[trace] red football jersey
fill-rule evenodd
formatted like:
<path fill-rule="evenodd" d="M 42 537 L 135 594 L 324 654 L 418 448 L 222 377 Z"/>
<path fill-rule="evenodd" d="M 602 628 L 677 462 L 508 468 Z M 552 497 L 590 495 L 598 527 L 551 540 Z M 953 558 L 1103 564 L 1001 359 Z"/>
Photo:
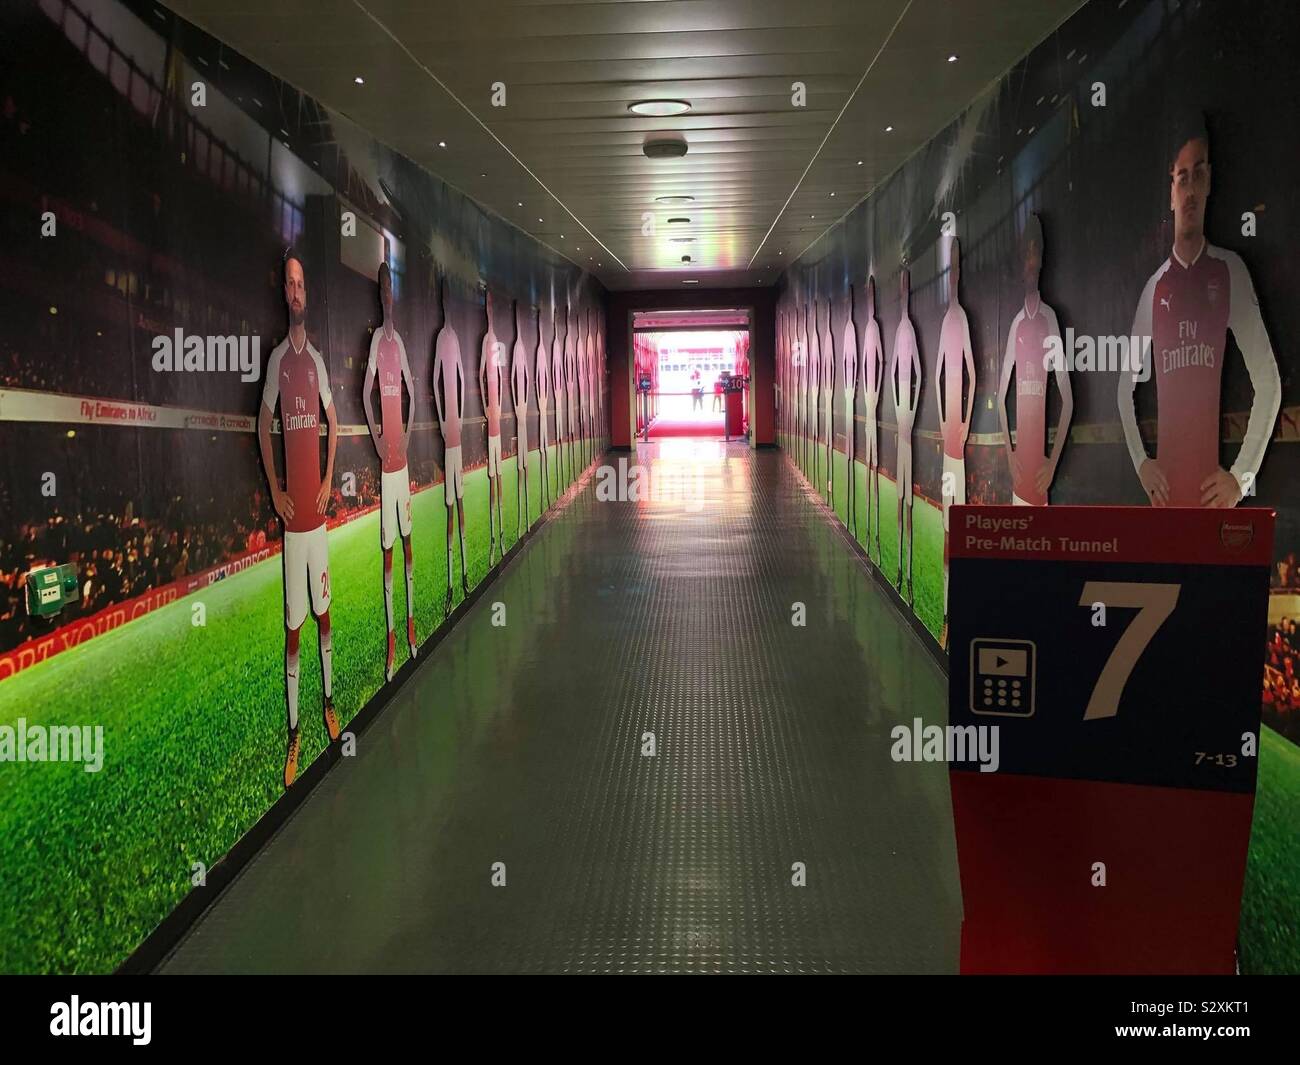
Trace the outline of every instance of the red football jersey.
<path fill-rule="evenodd" d="M 375 376 L 380 392 L 383 453 L 381 464 L 384 472 L 396 472 L 407 465 L 403 420 L 402 398 L 403 368 L 407 366 L 405 349 L 399 334 L 394 330 L 390 336 L 382 325 L 372 336 L 368 369 Z"/>
<path fill-rule="evenodd" d="M 326 515 L 317 512 L 317 499 L 322 483 L 320 440 L 321 413 L 332 405 L 332 401 L 325 364 L 319 352 L 308 342 L 297 352 L 286 337 L 271 353 L 263 391 L 263 403 L 273 414 L 278 400 L 280 407 L 281 430 L 284 440 L 286 490 L 293 504 L 294 516 L 284 525 L 287 531 L 308 533 L 326 522 Z"/>

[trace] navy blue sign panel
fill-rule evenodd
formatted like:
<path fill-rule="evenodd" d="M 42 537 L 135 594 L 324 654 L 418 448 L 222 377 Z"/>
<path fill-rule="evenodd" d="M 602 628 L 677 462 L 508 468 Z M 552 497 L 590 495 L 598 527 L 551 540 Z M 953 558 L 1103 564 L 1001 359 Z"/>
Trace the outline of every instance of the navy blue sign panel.
<path fill-rule="evenodd" d="M 951 519 L 950 598 L 950 724 L 957 727 L 998 725 L 998 770 L 1002 773 L 1251 793 L 1255 788 L 1273 513 L 1126 508 L 954 507 Z M 973 758 L 952 768 L 979 770 Z"/>

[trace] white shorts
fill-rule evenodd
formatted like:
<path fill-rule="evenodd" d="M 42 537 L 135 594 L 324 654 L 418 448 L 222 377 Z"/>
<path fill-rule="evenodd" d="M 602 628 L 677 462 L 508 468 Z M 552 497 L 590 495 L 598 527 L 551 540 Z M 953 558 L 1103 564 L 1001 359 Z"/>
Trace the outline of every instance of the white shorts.
<path fill-rule="evenodd" d="M 517 446 L 516 451 L 517 465 L 520 469 L 526 467 L 528 447 L 527 436 L 527 421 L 528 411 L 526 406 L 516 407 L 517 425 Z"/>
<path fill-rule="evenodd" d="M 1012 505 L 1017 506 L 1036 506 L 1038 505 L 1025 500 L 1016 495 L 1013 490 L 1012 497 Z"/>
<path fill-rule="evenodd" d="M 403 538 L 410 537 L 412 528 L 410 486 L 408 467 L 404 465 L 400 470 L 381 473 L 381 545 L 385 551 L 391 548 L 399 531 Z"/>
<path fill-rule="evenodd" d="M 877 406 L 873 403 L 868 403 L 865 416 L 866 420 L 865 427 L 865 444 L 866 450 L 865 461 L 869 467 L 875 468 L 879 466 L 878 424 Z"/>
<path fill-rule="evenodd" d="M 308 594 L 310 590 L 313 612 L 318 616 L 328 610 L 331 602 L 331 595 L 328 565 L 327 527 L 323 523 L 314 530 L 303 532 L 286 531 L 282 553 L 286 615 L 286 625 L 291 631 L 300 628 L 306 619 Z"/>
<path fill-rule="evenodd" d="M 943 483 L 941 483 L 943 526 L 946 533 L 949 529 L 949 507 L 954 504 L 964 504 L 966 500 L 966 483 L 964 463 L 964 459 L 951 457 L 945 453 L 943 463 L 944 481 L 950 480 L 947 475 L 951 474 L 953 491 L 951 495 L 943 490 Z"/>
<path fill-rule="evenodd" d="M 855 406 L 853 393 L 846 393 L 845 398 L 845 450 L 846 456 L 853 456 L 855 444 L 855 424 L 854 420 Z"/>
<path fill-rule="evenodd" d="M 445 500 L 447 506 L 452 506 L 458 499 L 463 499 L 464 489 L 461 456 L 461 446 L 457 445 L 446 449 L 444 459 L 444 478 Z"/>
<path fill-rule="evenodd" d="M 557 400 L 555 415 L 556 419 L 556 425 L 557 439 L 563 439 L 565 435 L 565 406 L 561 398 Z"/>
<path fill-rule="evenodd" d="M 897 487 L 900 501 L 911 507 L 913 500 L 912 467 L 912 448 L 909 429 L 907 435 L 900 434 L 897 449 Z"/>
<path fill-rule="evenodd" d="M 489 476 L 494 477 L 500 475 L 501 457 L 501 440 L 499 434 L 489 435 L 487 445 L 487 469 Z"/>
<path fill-rule="evenodd" d="M 548 405 L 544 400 L 539 403 L 539 446 L 543 452 L 547 447 L 549 438 L 547 422 L 548 416 Z"/>

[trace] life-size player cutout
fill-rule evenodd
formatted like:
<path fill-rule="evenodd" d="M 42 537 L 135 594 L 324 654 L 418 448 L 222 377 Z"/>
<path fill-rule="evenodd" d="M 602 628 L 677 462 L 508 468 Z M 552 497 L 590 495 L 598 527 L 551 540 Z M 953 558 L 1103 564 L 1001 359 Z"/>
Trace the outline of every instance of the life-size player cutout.
<path fill-rule="evenodd" d="M 385 677 L 391 681 L 395 667 L 395 640 L 393 610 L 393 544 L 399 532 L 403 544 L 406 600 L 406 632 L 410 658 L 416 658 L 417 646 L 414 623 L 414 583 L 410 481 L 407 457 L 411 419 L 403 420 L 403 383 L 413 411 L 414 397 L 413 380 L 404 343 L 393 322 L 393 293 L 390 269 L 385 261 L 379 267 L 378 280 L 383 319 L 381 326 L 373 332 L 363 387 L 363 406 L 372 441 L 381 460 L 381 494 L 380 525 L 383 560 L 383 586 L 387 631 Z M 372 401 L 372 390 L 378 381 L 382 425 L 376 421 Z"/>
<path fill-rule="evenodd" d="M 1011 323 L 1000 378 L 998 407 L 1004 445 L 1012 480 L 1012 504 L 1045 506 L 1067 435 L 1074 405 L 1068 368 L 1063 359 L 1056 362 L 1052 372 L 1061 396 L 1061 407 L 1050 457 L 1046 455 L 1046 422 L 1049 381 L 1048 358 L 1052 340 L 1061 345 L 1059 322 L 1053 309 L 1043 301 L 1040 291 L 1040 278 L 1044 244 L 1041 222 L 1036 214 L 1029 214 L 1021 241 L 1022 273 L 1025 289 L 1024 304 Z M 1006 400 L 1013 375 L 1015 379 L 1015 418 L 1016 438 L 1013 446 Z"/>
<path fill-rule="evenodd" d="M 542 327 L 542 310 L 539 302 L 537 310 L 537 326 L 538 340 L 535 356 L 535 390 L 539 412 L 539 456 L 544 508 L 550 506 L 549 465 L 548 449 L 549 445 L 549 433 L 548 422 L 550 399 L 549 353 L 543 338 Z M 554 305 L 553 306 L 552 322 L 553 336 L 555 329 Z"/>
<path fill-rule="evenodd" d="M 822 410 L 822 441 L 824 445 L 825 483 L 825 497 L 828 505 L 832 504 L 833 482 L 833 421 L 835 357 L 831 316 L 831 303 L 829 298 L 826 302 L 825 329 L 820 333 L 821 371 L 820 391 Z"/>
<path fill-rule="evenodd" d="M 841 387 L 844 403 L 845 447 L 847 476 L 845 485 L 846 501 L 846 512 L 849 528 L 856 535 L 856 518 L 854 498 L 855 480 L 854 456 L 856 442 L 855 411 L 856 392 L 859 376 L 857 336 L 854 314 L 853 286 L 850 284 L 846 320 L 842 335 L 841 356 Z"/>
<path fill-rule="evenodd" d="M 863 347 L 863 368 L 865 420 L 865 440 L 868 496 L 867 509 L 867 537 L 869 541 L 872 528 L 871 514 L 873 501 L 876 515 L 875 530 L 876 559 L 880 559 L 881 542 L 880 537 L 879 470 L 880 463 L 878 415 L 879 398 L 883 379 L 884 359 L 881 332 L 875 316 L 875 285 L 873 276 L 868 276 L 866 284 L 867 316 Z"/>
<path fill-rule="evenodd" d="M 465 598 L 469 593 L 466 569 L 463 502 L 464 488 L 462 465 L 462 421 L 464 416 L 465 382 L 458 336 L 450 320 L 446 295 L 446 280 L 444 275 L 441 287 L 443 322 L 435 343 L 432 388 L 444 445 L 444 491 L 447 514 L 446 558 L 447 566 L 447 590 L 443 615 L 450 615 L 453 598 L 453 527 L 456 531 L 459 544 L 462 592 Z"/>
<path fill-rule="evenodd" d="M 939 645 L 946 649 L 948 636 L 949 518 L 951 505 L 964 504 L 966 482 L 964 456 L 973 408 L 976 379 L 968 318 L 960 303 L 960 243 L 953 237 L 950 246 L 950 262 L 948 274 L 948 306 L 942 321 L 936 361 L 935 393 L 943 446 L 943 471 L 941 496 L 944 534 L 943 571 L 943 622 Z M 963 395 L 964 372 L 970 386 Z"/>
<path fill-rule="evenodd" d="M 290 323 L 288 335 L 270 354 L 258 417 L 259 450 L 274 509 L 284 524 L 283 564 L 286 632 L 285 675 L 288 712 L 288 739 L 283 778 L 285 789 L 295 780 L 300 748 L 298 712 L 300 631 L 306 617 L 309 594 L 317 623 L 323 687 L 323 719 L 330 741 L 338 740 L 340 729 L 332 698 L 332 639 L 329 611 L 331 600 L 326 514 L 331 488 L 338 433 L 338 416 L 332 400 L 325 361 L 307 338 L 305 323 L 307 293 L 303 263 L 295 251 L 289 251 L 284 262 L 284 296 Z M 272 417 L 279 402 L 285 473 L 283 489 L 276 474 L 271 439 Z M 320 468 L 320 410 L 328 423 L 327 455 L 324 476 Z"/>
<path fill-rule="evenodd" d="M 511 392 L 516 422 L 517 445 L 516 450 L 517 467 L 516 500 L 517 509 L 516 542 L 520 537 L 523 526 L 529 524 L 528 477 L 528 442 L 527 433 L 528 411 L 528 375 L 527 368 L 528 354 L 523 338 L 522 323 L 519 316 L 521 306 L 516 302 L 515 324 L 516 336 L 512 351 L 511 370 Z"/>
<path fill-rule="evenodd" d="M 912 462 L 912 435 L 921 388 L 921 369 L 915 331 L 910 319 L 910 279 L 908 267 L 904 266 L 900 274 L 901 317 L 896 332 L 889 373 L 897 417 L 897 499 L 898 570 L 895 585 L 910 605 L 913 601 L 912 566 L 913 527 L 912 523 L 913 485 Z M 907 546 L 906 592 L 903 585 L 904 532 Z"/>
<path fill-rule="evenodd" d="M 501 400 L 504 389 L 504 346 L 500 341 L 495 330 L 493 301 L 489 288 L 486 293 L 487 330 L 482 341 L 478 375 L 487 431 L 487 469 L 489 490 L 488 509 L 490 538 L 488 560 L 490 568 L 497 553 L 504 559 L 504 532 L 502 516 L 501 455 Z"/>
<path fill-rule="evenodd" d="M 1170 208 L 1174 219 L 1174 241 L 1170 256 L 1148 280 L 1139 300 L 1130 335 L 1152 338 L 1146 360 L 1156 383 L 1157 407 L 1156 456 L 1148 456 L 1138 428 L 1133 395 L 1141 370 L 1120 373 L 1118 404 L 1129 452 L 1143 488 L 1153 506 L 1234 507 L 1245 495 L 1253 495 L 1255 482 L 1280 408 L 1280 376 L 1248 270 L 1238 254 L 1209 244 L 1204 233 L 1205 206 L 1211 189 L 1209 138 L 1201 115 L 1190 115 L 1175 125 L 1169 151 Z M 1244 360 L 1254 394 L 1244 439 L 1231 469 L 1223 469 L 1219 459 L 1222 375 L 1229 329 Z"/>

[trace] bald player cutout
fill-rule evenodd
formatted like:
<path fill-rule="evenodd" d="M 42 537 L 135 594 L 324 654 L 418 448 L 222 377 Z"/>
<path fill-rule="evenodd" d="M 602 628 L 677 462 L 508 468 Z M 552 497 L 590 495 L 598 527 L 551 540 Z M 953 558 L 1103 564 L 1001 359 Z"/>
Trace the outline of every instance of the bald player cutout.
<path fill-rule="evenodd" d="M 478 378 L 487 431 L 487 468 L 489 492 L 488 504 L 490 541 L 489 545 L 488 566 L 492 567 L 495 551 L 504 559 L 504 532 L 502 516 L 501 455 L 501 431 L 502 397 L 505 381 L 504 360 L 505 346 L 501 343 L 495 330 L 494 308 L 490 288 L 486 292 L 487 331 L 481 343 Z"/>
<path fill-rule="evenodd" d="M 378 279 L 383 322 L 372 334 L 363 388 L 363 406 L 372 441 L 381 460 L 381 492 L 380 523 L 385 611 L 387 630 L 385 676 L 391 681 L 395 667 L 395 639 L 393 613 L 393 544 L 399 532 L 403 542 L 407 617 L 406 632 L 410 658 L 416 658 L 417 648 L 413 616 L 413 570 L 410 478 L 407 458 L 411 419 L 403 423 L 402 389 L 404 384 L 413 411 L 414 385 L 404 344 L 393 323 L 393 295 L 391 273 L 387 262 L 379 266 Z M 375 420 L 371 392 L 378 381 L 382 426 Z"/>
<path fill-rule="evenodd" d="M 1059 322 L 1053 309 L 1043 301 L 1039 288 L 1043 251 L 1043 234 L 1039 217 L 1030 213 L 1021 239 L 1022 273 L 1025 290 L 1024 304 L 1011 323 L 1000 378 L 998 407 L 1005 451 L 1012 479 L 1012 504 L 1040 506 L 1049 504 L 1048 495 L 1067 435 L 1074 405 L 1068 368 L 1063 360 L 1058 360 L 1053 372 L 1061 397 L 1061 408 L 1050 458 L 1046 454 L 1046 425 L 1049 376 L 1046 358 L 1051 337 L 1061 344 Z M 1015 441 L 1013 445 L 1006 401 L 1013 375 L 1015 379 Z"/>
<path fill-rule="evenodd" d="M 329 384 L 325 361 L 306 336 L 305 319 L 307 293 L 302 260 L 291 249 L 284 261 L 284 296 L 290 323 L 288 334 L 270 353 L 258 417 L 259 450 L 274 509 L 285 527 L 282 555 L 286 631 L 285 674 L 288 715 L 288 737 L 283 779 L 286 790 L 294 781 L 301 748 L 298 721 L 300 630 L 306 618 L 309 593 L 317 624 L 323 687 L 323 720 L 330 742 L 339 739 L 340 729 L 332 698 L 332 639 L 329 609 L 331 602 L 326 513 L 331 491 L 339 423 Z M 283 490 L 276 473 L 271 438 L 272 418 L 279 403 L 285 474 Z M 320 410 L 328 422 L 327 457 L 323 478 L 320 467 Z"/>
<path fill-rule="evenodd" d="M 1277 418 L 1281 393 L 1280 376 L 1248 270 L 1238 254 L 1209 244 L 1204 233 L 1205 208 L 1211 185 L 1209 137 L 1199 114 L 1179 123 L 1170 142 L 1170 209 L 1174 217 L 1174 242 L 1170 256 L 1148 280 L 1139 300 L 1130 335 L 1152 339 L 1143 361 L 1155 377 L 1157 404 L 1156 457 L 1148 456 L 1137 425 L 1134 395 L 1140 369 L 1120 373 L 1118 404 L 1129 452 L 1139 479 L 1153 506 L 1231 508 L 1253 490 Z M 1244 438 L 1231 469 L 1220 466 L 1221 386 L 1229 329 L 1244 360 L 1254 393 Z"/>
<path fill-rule="evenodd" d="M 913 488 L 912 459 L 912 433 L 921 390 L 921 368 L 915 331 L 910 319 L 910 277 L 908 268 L 904 265 L 900 274 L 901 317 L 896 332 L 889 374 L 897 416 L 897 489 L 898 571 L 894 585 L 903 594 L 903 562 L 904 530 L 906 526 L 907 557 L 906 600 L 910 606 L 913 602 L 912 565 L 913 527 L 912 522 Z"/>
<path fill-rule="evenodd" d="M 869 541 L 872 527 L 871 514 L 873 500 L 876 514 L 875 533 L 876 559 L 881 559 L 879 484 L 880 453 L 879 446 L 878 407 L 884 368 L 883 346 L 879 325 L 875 316 L 875 288 L 874 277 L 869 275 L 866 282 L 867 320 L 864 336 L 862 367 L 864 389 L 866 461 L 868 486 L 867 537 Z"/>
<path fill-rule="evenodd" d="M 842 337 L 840 361 L 840 381 L 844 404 L 846 471 L 846 512 L 848 528 L 856 534 L 856 518 L 854 504 L 855 471 L 854 467 L 855 437 L 855 401 L 859 372 L 856 327 L 853 314 L 854 308 L 853 286 L 850 284 L 846 319 Z"/>
<path fill-rule="evenodd" d="M 447 511 L 446 557 L 447 565 L 447 590 L 443 615 L 450 615 L 453 599 L 453 526 L 457 531 L 460 553 L 461 578 L 463 597 L 467 598 L 469 593 L 466 569 L 463 502 L 464 488 L 462 465 L 462 425 L 465 401 L 465 379 L 458 336 L 451 322 L 446 295 L 446 279 L 445 274 L 441 284 L 443 323 L 436 340 L 432 387 L 444 444 L 444 492 Z"/>
<path fill-rule="evenodd" d="M 516 500 L 517 511 L 516 542 L 520 539 L 522 527 L 530 524 L 528 490 L 528 445 L 527 430 L 528 408 L 528 375 L 527 368 L 528 354 L 523 338 L 522 322 L 519 317 L 520 306 L 517 300 L 515 306 L 515 320 L 516 336 L 512 351 L 510 384 L 512 400 L 515 415 L 517 443 L 516 449 L 517 469 Z M 520 503 L 522 489 L 522 507 Z"/>
<path fill-rule="evenodd" d="M 550 399 L 550 387 L 549 354 L 543 338 L 542 325 L 542 310 L 539 302 L 537 309 L 537 328 L 538 340 L 535 356 L 535 390 L 539 412 L 539 456 L 544 508 L 548 508 L 550 504 L 549 468 L 548 459 L 549 435 L 548 423 Z M 554 334 L 555 324 L 553 303 L 552 325 Z"/>
<path fill-rule="evenodd" d="M 949 515 L 952 504 L 964 504 L 966 483 L 964 457 L 973 409 L 976 379 L 968 318 L 960 303 L 959 289 L 960 267 L 959 241 L 954 236 L 950 244 L 950 264 L 948 274 L 948 304 L 941 326 L 935 373 L 935 392 L 943 445 L 942 509 L 944 534 L 943 573 L 943 623 L 939 646 L 947 649 L 949 562 Z M 964 393 L 965 377 L 970 382 Z"/>

